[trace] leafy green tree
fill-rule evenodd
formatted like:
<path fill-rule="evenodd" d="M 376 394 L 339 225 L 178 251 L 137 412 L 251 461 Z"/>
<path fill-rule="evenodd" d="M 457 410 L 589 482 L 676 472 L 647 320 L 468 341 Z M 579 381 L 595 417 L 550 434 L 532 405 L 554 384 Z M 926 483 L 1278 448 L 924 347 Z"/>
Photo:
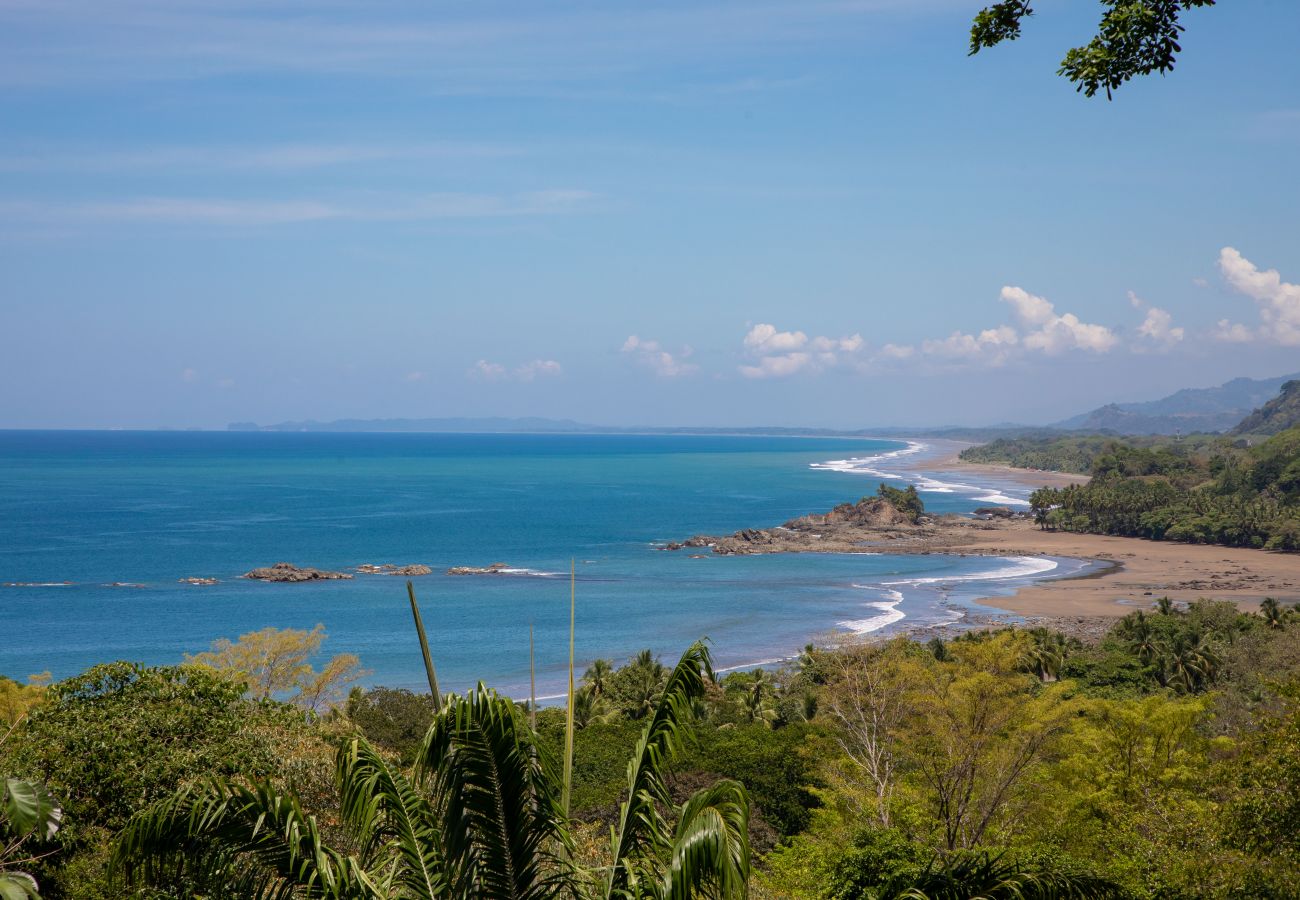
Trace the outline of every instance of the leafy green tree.
<path fill-rule="evenodd" d="M 1293 673 L 1290 682 L 1280 686 L 1282 706 L 1277 712 L 1264 717 L 1260 727 L 1249 736 L 1238 764 L 1237 780 L 1240 791 L 1229 804 L 1229 833 L 1236 844 L 1272 866 L 1279 865 L 1294 878 L 1300 878 L 1300 794 L 1300 682 Z"/>
<path fill-rule="evenodd" d="M 1095 36 L 1087 44 L 1068 50 L 1057 72 L 1077 85 L 1077 89 L 1090 98 L 1103 89 L 1108 99 L 1112 97 L 1113 91 L 1132 78 L 1157 72 L 1163 74 L 1172 71 L 1181 48 L 1179 41 L 1184 28 L 1180 21 L 1181 14 L 1190 9 L 1215 5 L 1215 0 L 1102 0 L 1104 11 Z M 985 8 L 975 17 L 971 32 L 970 54 L 1020 37 L 1022 21 L 1034 14 L 1032 0 L 1002 0 Z"/>
<path fill-rule="evenodd" d="M 877 491 L 877 495 L 889 503 L 906 516 L 908 520 L 914 523 L 925 513 L 924 505 L 915 486 L 910 484 L 904 489 L 898 489 L 880 482 Z"/>
<path fill-rule="evenodd" d="M 235 643 L 223 638 L 214 642 L 210 651 L 186 656 L 186 664 L 209 668 L 234 681 L 247 683 L 250 694 L 259 699 L 284 698 L 306 710 L 321 713 L 341 702 L 349 685 L 365 675 L 355 654 L 339 654 L 327 661 L 318 673 L 309 660 L 318 653 L 326 635 L 323 625 L 319 624 L 310 631 L 270 627 L 241 635 Z"/>
<path fill-rule="evenodd" d="M 0 728 L 13 728 L 33 708 L 40 702 L 50 681 L 50 674 L 46 672 L 39 675 L 28 676 L 28 683 L 24 685 L 0 675 Z"/>
<path fill-rule="evenodd" d="M 436 711 L 431 695 L 415 693 L 409 690 L 377 687 L 368 690 L 352 689 L 345 707 L 346 717 L 374 744 L 397 753 L 404 764 L 409 765 L 413 763 L 422 740 L 433 721 Z"/>
<path fill-rule="evenodd" d="M 105 882 L 110 840 L 135 811 L 205 777 L 243 775 L 296 785 L 303 796 L 318 800 L 332 752 L 320 728 L 310 727 L 299 711 L 273 702 L 256 703 L 243 699 L 244 688 L 210 671 L 186 667 L 151 668 L 123 662 L 94 666 L 81 675 L 50 685 L 43 700 L 8 741 L 9 766 L 16 774 L 42 782 L 65 805 L 65 824 L 54 838 L 60 853 L 41 862 L 37 876 L 58 896 L 75 887 L 78 898 L 116 897 Z"/>

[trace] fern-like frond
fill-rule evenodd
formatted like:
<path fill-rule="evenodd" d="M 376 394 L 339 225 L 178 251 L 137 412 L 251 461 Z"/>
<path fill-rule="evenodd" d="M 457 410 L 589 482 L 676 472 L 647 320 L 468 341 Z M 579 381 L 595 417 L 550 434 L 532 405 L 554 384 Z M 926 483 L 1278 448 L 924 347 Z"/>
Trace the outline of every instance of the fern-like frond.
<path fill-rule="evenodd" d="M 618 825 L 613 837 L 611 865 L 605 887 L 605 898 L 642 896 L 659 883 L 659 867 L 671 848 L 670 828 L 659 809 L 672 806 L 664 777 L 668 765 L 681 753 L 689 736 L 689 726 L 693 719 L 693 700 L 704 695 L 706 682 L 712 679 L 711 657 L 704 642 L 695 642 L 683 655 L 666 682 L 661 698 L 636 747 L 628 768 L 628 796 L 621 806 Z"/>
<path fill-rule="evenodd" d="M 546 766 L 531 734 L 516 715 L 513 702 L 480 685 L 467 697 L 450 696 L 428 731 L 417 759 L 416 783 L 430 792 L 435 813 L 443 825 L 443 845 L 452 897 L 535 899 L 557 896 L 569 887 L 568 870 L 560 851 L 570 840 L 555 789 L 556 780 Z"/>
<path fill-rule="evenodd" d="M 404 775 L 395 770 L 363 739 L 355 739 L 340 749 L 337 760 L 337 769 L 343 818 L 362 847 L 362 857 L 370 871 L 383 870 L 393 873 L 387 882 L 401 885 L 405 890 L 403 896 L 425 900 L 446 897 L 448 888 L 440 827 L 428 802 Z"/>
<path fill-rule="evenodd" d="M 239 896 L 271 900 L 296 896 L 334 900 L 378 897 L 378 891 L 356 861 L 325 846 L 314 818 L 303 814 L 294 797 L 277 794 L 265 784 L 250 788 L 214 779 L 156 803 L 133 816 L 117 839 L 112 869 L 128 882 L 170 887 L 181 884 L 222 885 L 228 891 L 238 886 Z"/>
<path fill-rule="evenodd" d="M 750 868 L 749 825 L 749 799 L 744 787 L 736 781 L 724 780 L 693 795 L 682 807 L 660 891 L 663 900 L 689 900 L 694 897 L 714 897 L 720 900 L 742 900 L 746 895 Z"/>

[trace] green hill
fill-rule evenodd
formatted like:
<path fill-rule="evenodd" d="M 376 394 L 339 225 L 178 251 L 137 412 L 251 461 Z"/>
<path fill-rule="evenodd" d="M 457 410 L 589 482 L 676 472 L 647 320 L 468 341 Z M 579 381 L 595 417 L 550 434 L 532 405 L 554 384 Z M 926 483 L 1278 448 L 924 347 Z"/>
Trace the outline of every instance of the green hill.
<path fill-rule="evenodd" d="M 1279 394 L 1244 418 L 1230 433 L 1234 435 L 1273 435 L 1300 424 L 1300 380 L 1291 380 L 1282 385 Z"/>

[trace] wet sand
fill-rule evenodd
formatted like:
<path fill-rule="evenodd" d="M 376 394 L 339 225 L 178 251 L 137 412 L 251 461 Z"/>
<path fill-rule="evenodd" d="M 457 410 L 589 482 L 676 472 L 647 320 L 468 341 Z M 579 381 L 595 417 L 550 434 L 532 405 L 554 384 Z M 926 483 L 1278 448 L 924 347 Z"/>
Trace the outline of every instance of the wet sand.
<path fill-rule="evenodd" d="M 966 462 L 958 458 L 961 451 L 976 444 L 956 441 L 931 439 L 926 442 L 935 450 L 935 458 L 924 461 L 924 469 L 953 475 L 979 484 L 991 476 L 1012 482 L 1026 488 L 1035 489 L 1042 487 L 1063 487 L 1073 484 L 1082 484 L 1088 482 L 1090 476 L 1009 466 Z"/>
<path fill-rule="evenodd" d="M 1111 568 L 1086 577 L 1043 581 L 1024 587 L 1012 596 L 989 598 L 984 604 L 1027 616 L 1119 616 L 1154 603 L 1160 595 L 1187 602 L 1201 597 L 1232 601 L 1247 610 L 1256 608 L 1260 600 L 1269 596 L 1292 602 L 1300 600 L 1300 555 L 1213 546 L 1151 541 L 1135 538 L 1086 535 L 1045 531 L 1025 520 L 1007 522 L 977 523 L 944 529 L 941 552 L 1072 557 L 1113 564 Z"/>

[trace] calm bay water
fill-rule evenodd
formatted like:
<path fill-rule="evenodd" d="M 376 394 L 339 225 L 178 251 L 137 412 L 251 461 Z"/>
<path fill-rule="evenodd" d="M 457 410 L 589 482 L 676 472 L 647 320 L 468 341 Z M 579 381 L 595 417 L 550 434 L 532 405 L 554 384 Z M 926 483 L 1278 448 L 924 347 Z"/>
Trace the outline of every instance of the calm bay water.
<path fill-rule="evenodd" d="M 972 596 L 1006 591 L 1030 576 L 1077 570 L 1072 561 L 876 555 L 813 555 L 699 559 L 654 550 L 655 542 L 772 524 L 873 491 L 880 479 L 920 483 L 927 506 L 938 511 L 969 511 L 987 494 L 1017 499 L 1008 485 L 960 490 L 908 469 L 903 442 L 765 437 L 74 432 L 0 432 L 0 582 L 51 585 L 0 587 L 0 673 L 19 678 L 45 669 L 62 678 L 95 663 L 122 658 L 164 665 L 213 641 L 270 625 L 304 628 L 325 624 L 328 653 L 356 652 L 370 671 L 367 683 L 419 687 L 424 679 L 401 579 L 383 576 L 307 584 L 266 584 L 237 578 L 249 568 L 281 561 L 339 570 L 367 563 L 428 563 L 436 574 L 415 579 L 441 680 L 459 689 L 478 679 L 515 693 L 527 686 L 528 623 L 536 626 L 540 694 L 561 689 L 566 639 L 569 564 L 577 560 L 578 656 L 623 659 L 646 646 L 670 659 L 697 636 L 711 637 L 719 666 L 785 658 L 808 640 L 846 629 L 862 631 L 953 621 Z M 447 577 L 445 567 L 505 562 L 536 574 L 516 577 Z M 179 584 L 189 576 L 216 577 L 213 587 Z"/>

